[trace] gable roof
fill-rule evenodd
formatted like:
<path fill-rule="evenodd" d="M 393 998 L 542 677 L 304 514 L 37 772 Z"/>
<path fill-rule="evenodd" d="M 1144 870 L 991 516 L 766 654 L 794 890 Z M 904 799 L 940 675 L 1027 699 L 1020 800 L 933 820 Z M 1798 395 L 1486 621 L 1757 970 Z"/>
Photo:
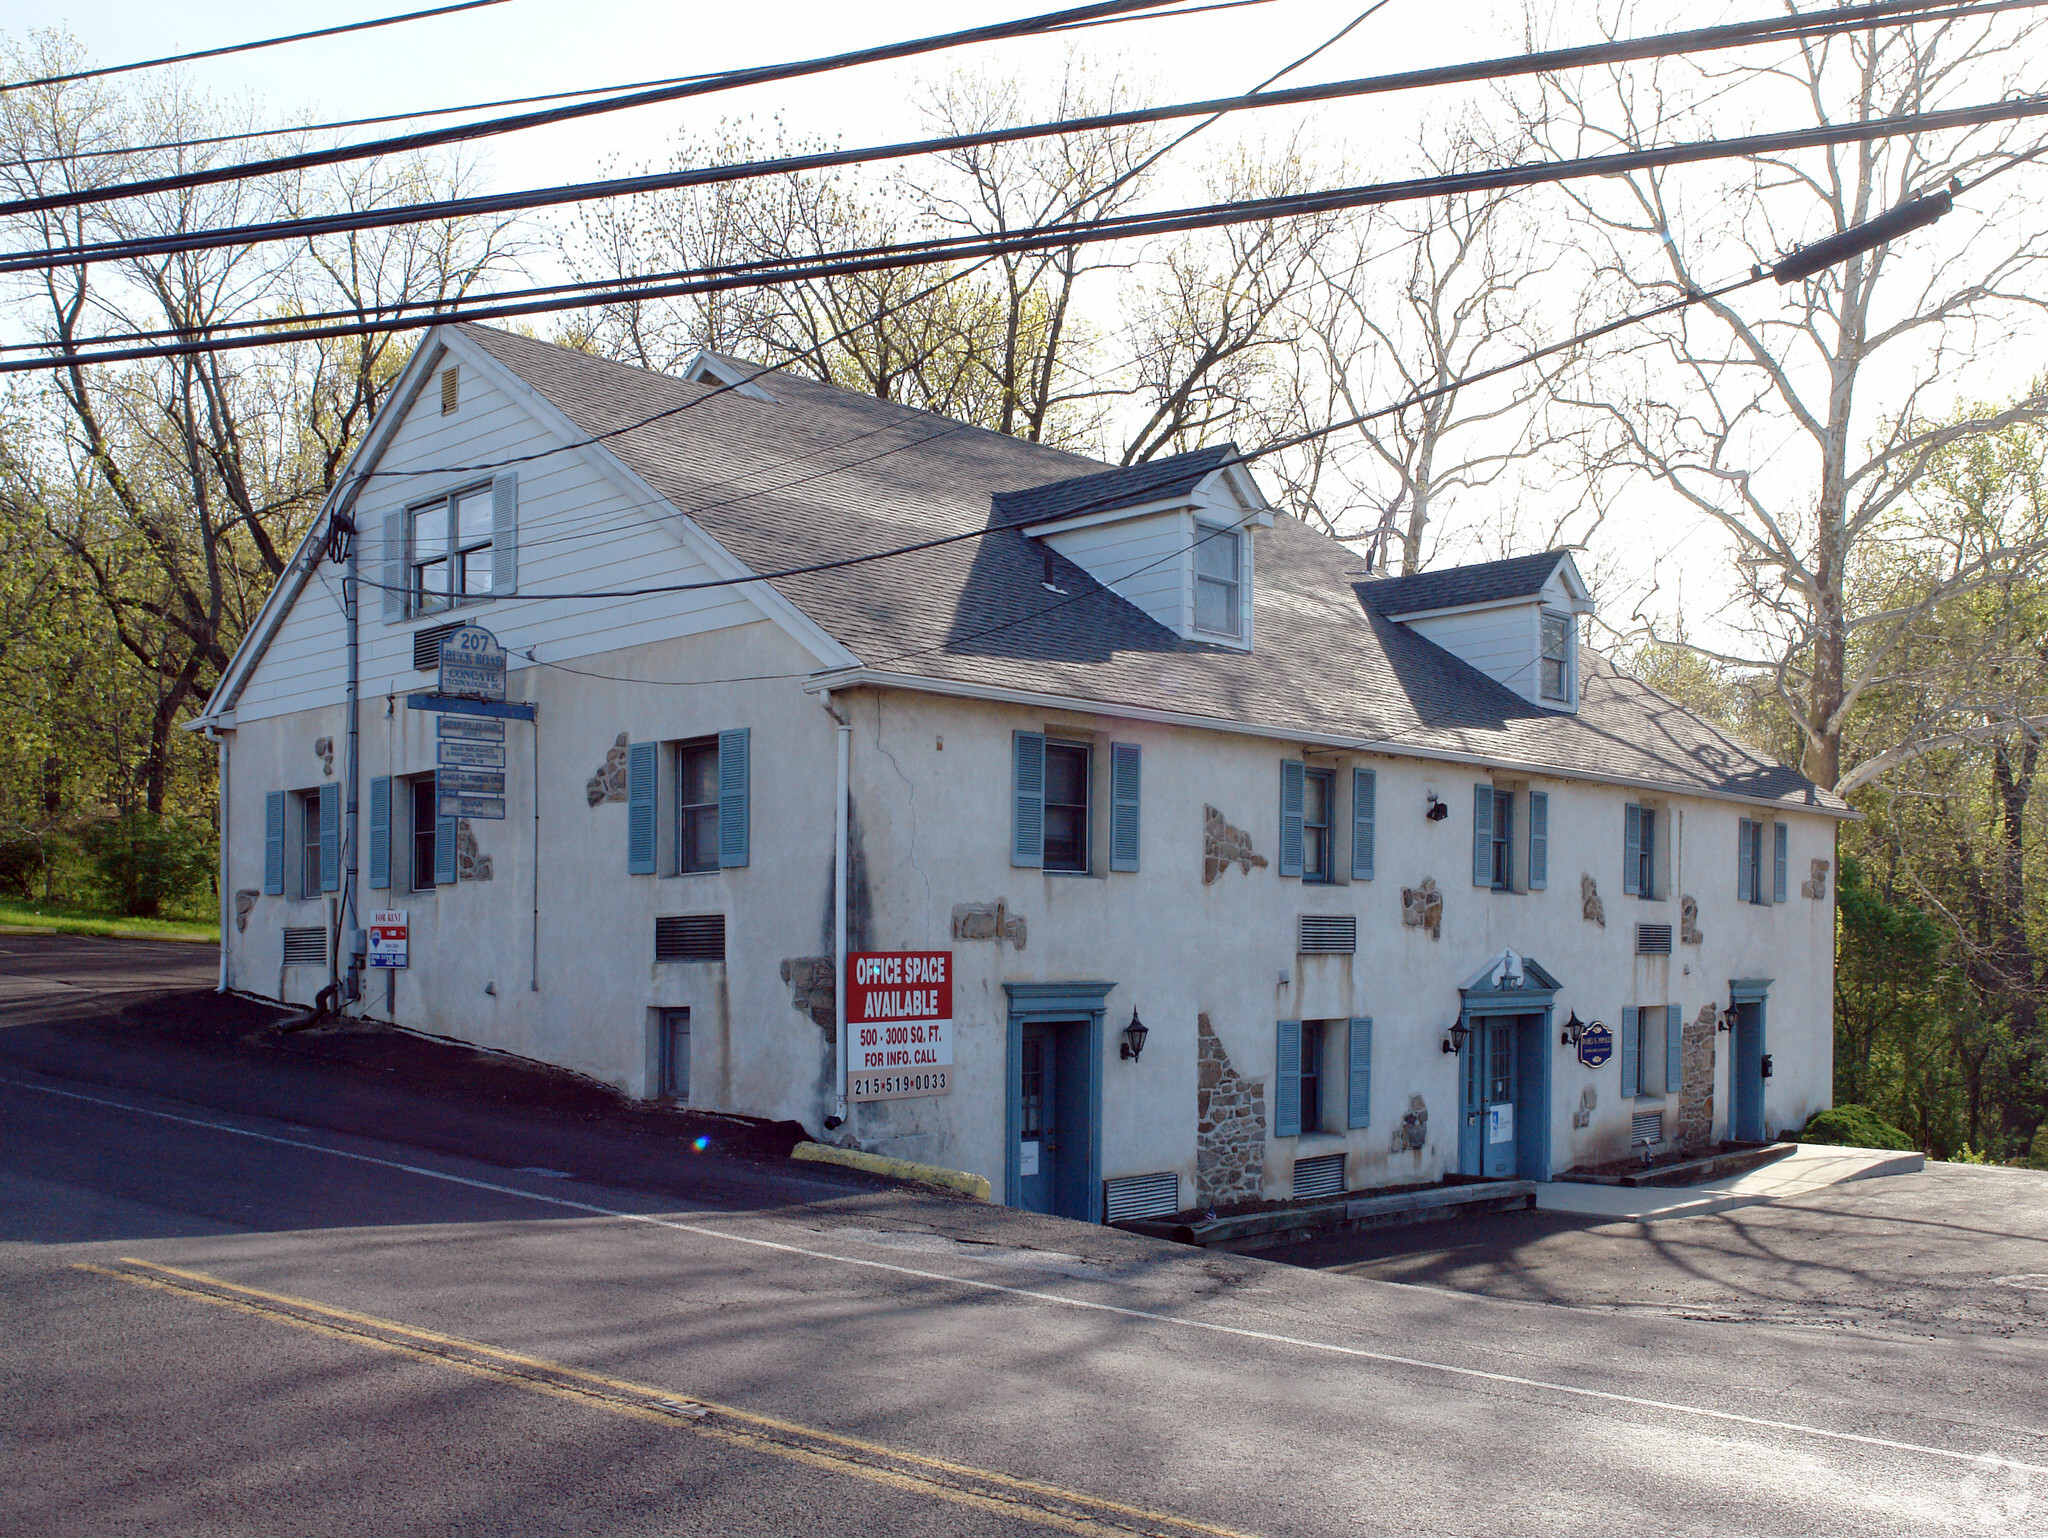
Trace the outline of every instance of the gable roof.
<path fill-rule="evenodd" d="M 1235 461 L 1240 453 L 1234 443 L 1223 443 L 1174 456 L 1075 477 L 1017 491 L 997 493 L 994 501 L 999 522 L 1021 526 L 1043 524 L 1075 514 L 1192 497 L 1200 483 L 1226 461 Z"/>
<path fill-rule="evenodd" d="M 1535 599 L 1568 553 L 1554 550 L 1519 557 L 1363 582 L 1356 587 L 1361 600 L 1382 615 L 1401 616 L 1521 599 Z"/>
<path fill-rule="evenodd" d="M 1388 616 L 1357 593 L 1358 556 L 1285 514 L 1257 538 L 1252 652 L 1184 640 L 1017 528 L 1012 510 L 1064 485 L 1112 482 L 1130 472 L 781 371 L 763 377 L 769 403 L 468 323 L 461 332 L 512 370 L 674 506 L 755 572 L 951 537 L 957 542 L 835 570 L 773 579 L 772 585 L 862 662 L 818 682 L 890 681 L 945 692 L 1023 698 L 1320 742 L 1842 812 L 1846 804 L 1740 742 L 1585 650 L 1579 711 L 1563 714 L 1531 704 Z M 1197 482 L 1233 451 L 1219 445 L 1140 467 L 1156 491 Z M 1563 552 L 1522 559 L 1540 586 Z"/>

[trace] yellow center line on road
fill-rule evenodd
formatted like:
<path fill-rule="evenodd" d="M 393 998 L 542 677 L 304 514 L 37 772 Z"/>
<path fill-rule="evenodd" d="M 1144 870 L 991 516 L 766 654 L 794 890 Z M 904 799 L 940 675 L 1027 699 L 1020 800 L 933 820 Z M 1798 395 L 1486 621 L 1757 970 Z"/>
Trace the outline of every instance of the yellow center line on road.
<path fill-rule="evenodd" d="M 120 1268 L 75 1262 L 77 1269 L 524 1389 L 610 1411 L 632 1419 L 684 1430 L 745 1449 L 916 1495 L 935 1497 L 1075 1534 L 1122 1538 L 1135 1533 L 1166 1538 L 1252 1538 L 1234 1530 L 990 1470 L 920 1454 L 638 1383 L 290 1295 L 237 1284 L 202 1272 L 122 1256 Z"/>

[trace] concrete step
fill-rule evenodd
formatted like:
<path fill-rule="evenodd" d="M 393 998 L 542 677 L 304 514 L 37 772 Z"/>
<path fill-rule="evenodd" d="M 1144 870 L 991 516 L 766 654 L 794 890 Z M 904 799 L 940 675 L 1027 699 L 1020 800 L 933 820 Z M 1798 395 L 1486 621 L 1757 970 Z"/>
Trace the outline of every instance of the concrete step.
<path fill-rule="evenodd" d="M 1385 1195 L 1310 1202 L 1264 1211 L 1187 1223 L 1155 1219 L 1131 1219 L 1112 1226 L 1189 1245 L 1244 1253 L 1277 1247 L 1331 1234 L 1456 1218 L 1474 1214 L 1529 1209 L 1536 1205 L 1536 1186 L 1534 1182 L 1505 1180 L 1456 1184 Z"/>
<path fill-rule="evenodd" d="M 1553 1177 L 1557 1182 L 1625 1187 L 1689 1187 L 1736 1176 L 1791 1155 L 1799 1145 L 1788 1143 L 1773 1143 L 1711 1154 L 1699 1158 L 1625 1174 L 1607 1175 L 1567 1172 Z"/>

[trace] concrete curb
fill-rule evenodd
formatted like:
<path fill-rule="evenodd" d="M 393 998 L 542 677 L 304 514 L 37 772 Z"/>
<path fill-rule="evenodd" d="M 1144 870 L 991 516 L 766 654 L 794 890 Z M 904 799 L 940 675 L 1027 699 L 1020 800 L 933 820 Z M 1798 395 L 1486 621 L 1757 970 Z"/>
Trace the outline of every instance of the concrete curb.
<path fill-rule="evenodd" d="M 813 1142 L 799 1142 L 789 1155 L 794 1159 L 837 1164 L 867 1172 L 946 1188 L 985 1202 L 993 1199 L 990 1181 L 981 1176 Z"/>
<path fill-rule="evenodd" d="M 1113 1225 L 1137 1233 L 1202 1247 L 1249 1253 L 1332 1234 L 1462 1217 L 1479 1213 L 1530 1209 L 1536 1205 L 1536 1185 L 1525 1181 L 1490 1181 L 1277 1209 L 1185 1225 L 1152 1219 L 1130 1219 Z"/>
<path fill-rule="evenodd" d="M 1622 1187 L 1689 1187 L 1742 1174 L 1790 1156 L 1799 1145 L 1789 1142 L 1779 1142 L 1644 1170 L 1640 1173 L 1623 1175 L 1596 1175 L 1568 1172 L 1553 1176 L 1553 1182 Z"/>

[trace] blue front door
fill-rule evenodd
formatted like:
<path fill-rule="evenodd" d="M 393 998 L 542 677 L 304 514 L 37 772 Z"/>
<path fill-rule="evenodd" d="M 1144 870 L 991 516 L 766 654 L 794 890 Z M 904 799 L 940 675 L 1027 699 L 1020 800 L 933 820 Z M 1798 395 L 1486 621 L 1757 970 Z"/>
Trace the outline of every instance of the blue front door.
<path fill-rule="evenodd" d="M 1749 1001 L 1735 1004 L 1736 1021 L 1731 1046 L 1731 1099 L 1730 1136 L 1734 1141 L 1761 1142 L 1764 1138 L 1764 1082 L 1762 1072 L 1764 1049 L 1764 1007 L 1761 1002 Z"/>
<path fill-rule="evenodd" d="M 1517 1164 L 1518 1020 L 1511 1016 L 1474 1019 L 1463 1056 L 1459 1172 L 1491 1178 L 1513 1178 Z"/>
<path fill-rule="evenodd" d="M 1028 1026 L 1022 1033 L 1020 1066 L 1019 1205 L 1026 1210 L 1049 1214 L 1054 1211 L 1055 1173 L 1059 1150 L 1056 1137 L 1059 1086 L 1054 1031 L 1048 1026 Z"/>

